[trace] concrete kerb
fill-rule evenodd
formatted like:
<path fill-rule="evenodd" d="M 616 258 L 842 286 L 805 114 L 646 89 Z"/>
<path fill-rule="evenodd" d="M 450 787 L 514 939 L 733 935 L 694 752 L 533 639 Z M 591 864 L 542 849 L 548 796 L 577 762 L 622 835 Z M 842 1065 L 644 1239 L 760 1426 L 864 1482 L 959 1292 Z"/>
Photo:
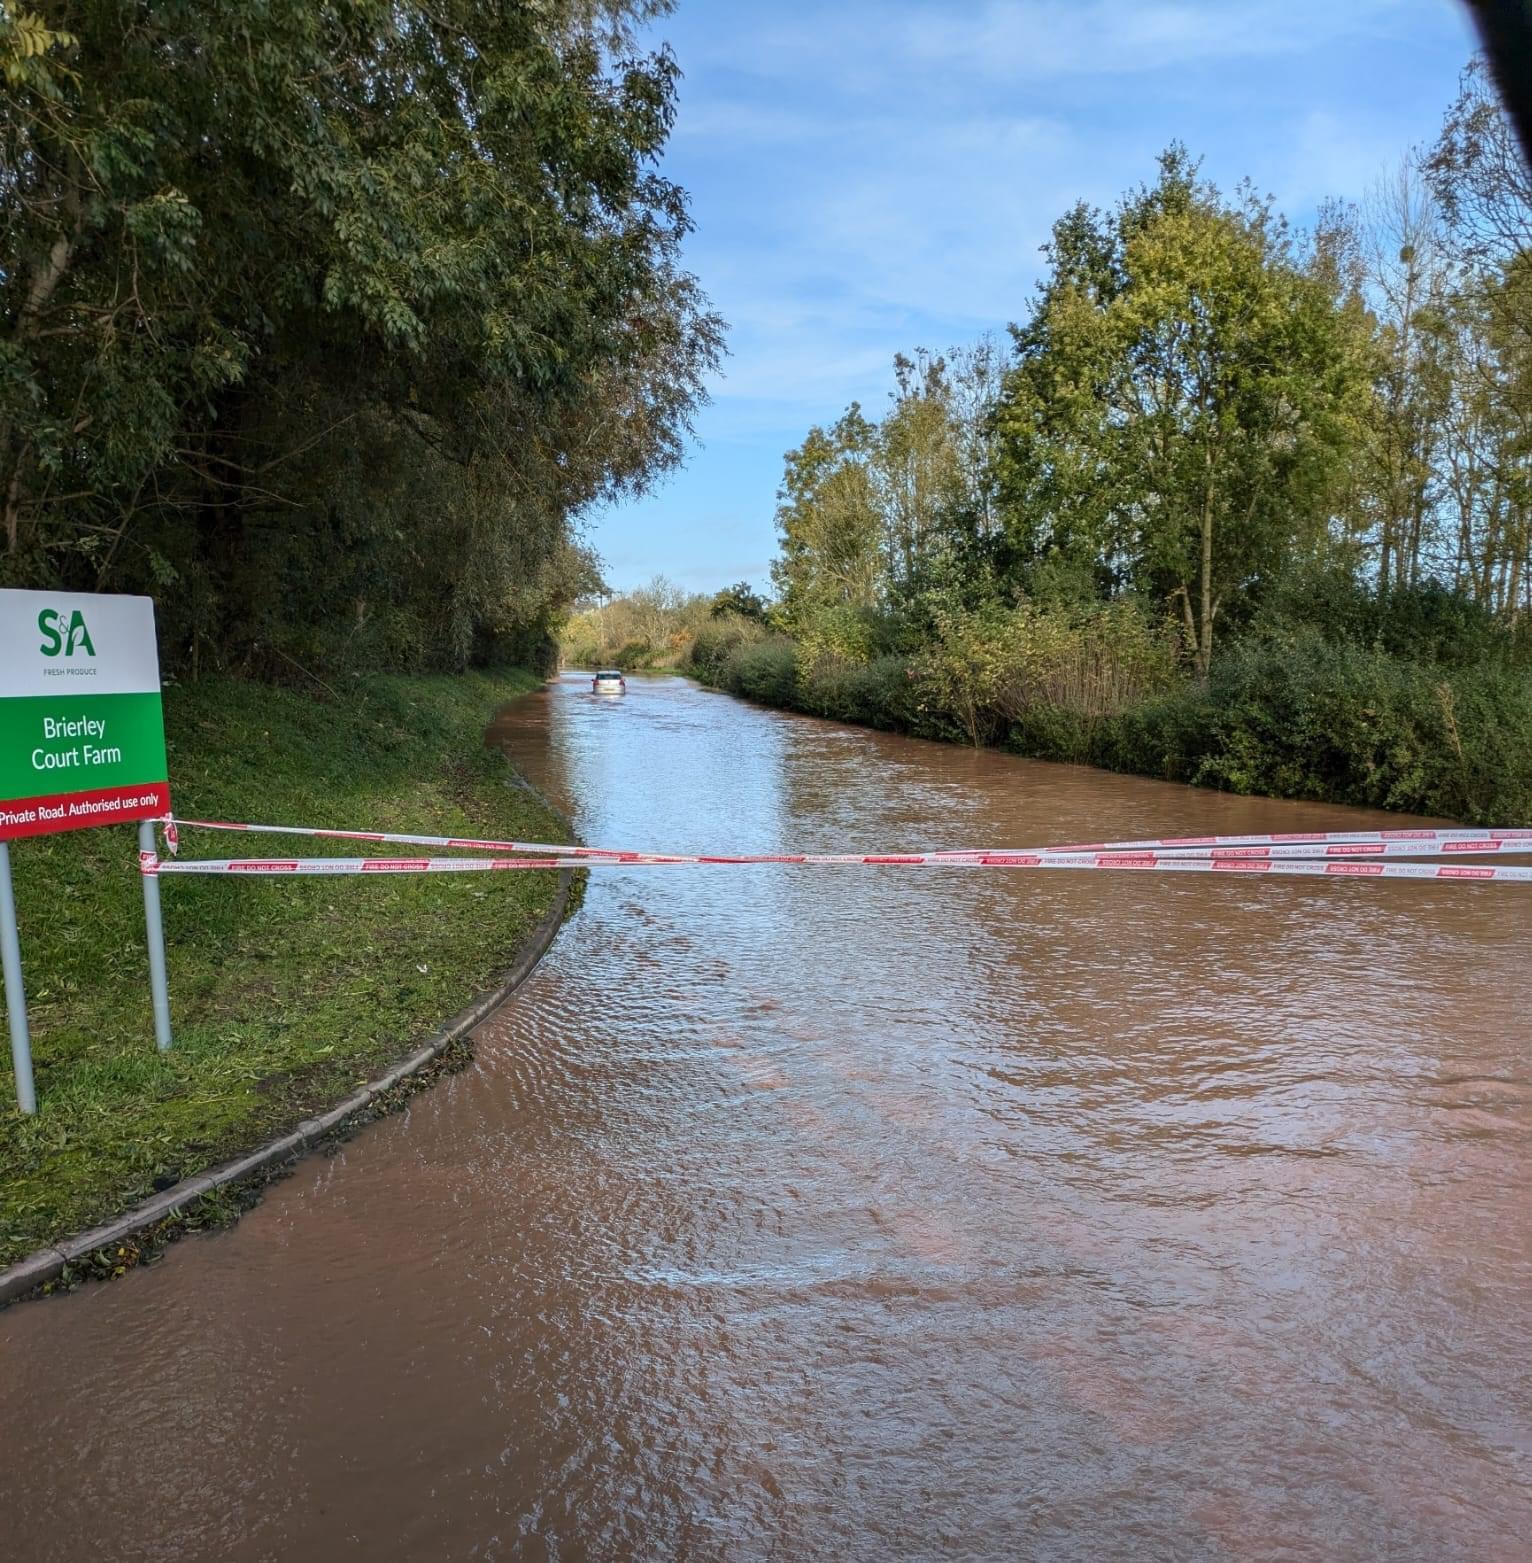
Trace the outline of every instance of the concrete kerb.
<path fill-rule="evenodd" d="M 322 1115 L 304 1120 L 290 1131 L 242 1157 L 179 1182 L 126 1214 L 59 1244 L 49 1246 L 0 1271 L 0 1307 L 31 1294 L 95 1252 L 134 1237 L 207 1194 L 297 1160 L 357 1114 L 435 1061 L 450 1045 L 476 1028 L 520 987 L 550 947 L 566 915 L 573 873 L 561 871 L 555 900 L 496 987 L 475 1000 L 402 1061 Z"/>

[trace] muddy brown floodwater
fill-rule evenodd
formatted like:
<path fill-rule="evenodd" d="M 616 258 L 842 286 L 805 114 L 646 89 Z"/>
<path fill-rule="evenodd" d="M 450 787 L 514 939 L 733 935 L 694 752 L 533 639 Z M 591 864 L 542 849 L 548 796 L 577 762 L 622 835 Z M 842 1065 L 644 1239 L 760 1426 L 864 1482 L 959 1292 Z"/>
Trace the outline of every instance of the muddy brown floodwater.
<path fill-rule="evenodd" d="M 9 1560 L 862 1559 L 1523 1559 L 1532 1529 L 1532 1024 L 1528 1018 L 1532 899 L 1516 886 L 778 867 L 604 872 L 532 981 L 478 1036 L 478 1064 L 278 1186 L 233 1232 L 183 1241 L 153 1270 L 0 1315 L 0 1555 Z M 597 698 L 574 676 L 508 709 L 498 729 L 519 765 L 574 812 L 588 841 L 678 850 L 908 849 L 1323 827 L 1339 811 L 1225 796 L 872 734 L 752 708 L 674 679 L 632 680 L 626 698 Z"/>

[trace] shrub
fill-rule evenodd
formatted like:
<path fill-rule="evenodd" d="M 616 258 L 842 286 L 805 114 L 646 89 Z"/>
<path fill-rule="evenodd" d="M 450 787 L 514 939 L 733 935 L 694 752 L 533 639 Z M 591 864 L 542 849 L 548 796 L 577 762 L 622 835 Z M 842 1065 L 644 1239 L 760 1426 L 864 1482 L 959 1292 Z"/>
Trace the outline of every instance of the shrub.
<path fill-rule="evenodd" d="M 1087 752 L 1077 757 L 1048 752 L 1048 758 L 1082 758 L 1104 768 L 1188 783 L 1199 771 L 1203 759 L 1216 743 L 1212 705 L 1207 686 L 1190 679 L 1092 726 Z M 1042 753 L 1018 743 L 1027 752 Z"/>
<path fill-rule="evenodd" d="M 1269 611 L 1219 655 L 1205 684 L 1177 669 L 1177 634 L 1131 602 L 955 609 L 938 619 L 931 639 L 911 654 L 859 656 L 834 648 L 839 636 L 807 644 L 726 619 L 700 632 L 690 654 L 697 674 L 747 698 L 840 720 L 968 743 L 1004 742 L 1017 752 L 1252 794 L 1333 801 L 1510 826 L 1532 824 L 1532 684 L 1506 631 L 1487 632 L 1475 613 L 1430 591 L 1404 595 L 1384 614 L 1327 587 L 1334 616 Z M 1443 649 L 1443 660 L 1401 655 L 1379 643 L 1384 629 L 1398 644 Z M 1460 663 L 1474 646 L 1499 648 Z"/>
<path fill-rule="evenodd" d="M 719 683 L 727 660 L 743 646 L 760 643 L 768 633 L 761 624 L 750 618 L 727 612 L 698 627 L 685 666 L 686 670 L 706 683 Z"/>
<path fill-rule="evenodd" d="M 797 628 L 795 637 L 811 665 L 823 658 L 833 658 L 854 665 L 866 664 L 889 650 L 893 626 L 889 619 L 875 609 L 838 604 L 823 611 L 812 622 Z"/>
<path fill-rule="evenodd" d="M 892 730 L 909 730 L 916 713 L 911 671 L 907 658 L 887 653 L 862 664 L 835 657 L 823 657 L 807 667 L 801 650 L 798 659 L 798 688 L 802 709 L 832 719 Z"/>
<path fill-rule="evenodd" d="M 722 668 L 720 682 L 729 691 L 766 704 L 790 708 L 798 707 L 797 648 L 794 642 L 783 636 L 770 636 L 758 642 L 744 642 L 731 653 Z"/>
<path fill-rule="evenodd" d="M 1268 636 L 1296 626 L 1314 627 L 1331 643 L 1352 645 L 1412 661 L 1458 668 L 1532 663 L 1532 628 L 1524 620 L 1509 624 L 1486 605 L 1459 590 L 1432 580 L 1409 587 L 1395 587 L 1382 597 L 1346 569 L 1315 565 L 1290 573 L 1279 582 L 1254 623 L 1255 633 Z"/>
<path fill-rule="evenodd" d="M 1313 625 L 1248 636 L 1217 661 L 1207 686 L 1191 684 L 1118 716 L 1096 735 L 1088 756 L 1097 764 L 1245 793 L 1331 801 L 1465 819 L 1475 823 L 1517 825 L 1532 817 L 1532 682 L 1515 670 L 1491 665 L 1456 671 L 1351 644 L 1333 644 Z"/>
<path fill-rule="evenodd" d="M 1170 685 L 1176 673 L 1177 641 L 1173 632 L 1128 600 L 1104 604 L 1040 607 L 1028 602 L 1008 611 L 997 606 L 941 616 L 935 640 L 913 661 L 924 708 L 936 720 L 954 725 L 974 744 L 997 742 L 1009 732 L 1029 749 L 1034 741 L 1059 758 L 1083 759 L 1096 724 Z"/>

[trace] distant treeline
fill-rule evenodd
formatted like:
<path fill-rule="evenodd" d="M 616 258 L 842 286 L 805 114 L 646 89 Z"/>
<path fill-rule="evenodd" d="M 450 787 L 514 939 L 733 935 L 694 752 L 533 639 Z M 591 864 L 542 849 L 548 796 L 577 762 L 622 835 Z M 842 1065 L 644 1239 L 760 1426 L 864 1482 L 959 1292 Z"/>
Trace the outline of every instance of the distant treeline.
<path fill-rule="evenodd" d="M 745 582 L 712 595 L 690 594 L 663 576 L 656 576 L 647 584 L 619 597 L 604 595 L 582 601 L 563 626 L 558 640 L 561 661 L 577 668 L 618 667 L 624 670 L 691 669 L 693 648 L 698 639 L 719 628 L 720 619 L 730 627 L 742 622 L 761 627 L 767 623 L 767 602 Z"/>
<path fill-rule="evenodd" d="M 1104 213 L 1079 205 L 1056 223 L 1033 308 L 1005 342 L 896 359 L 894 391 L 881 419 L 855 405 L 788 454 L 777 514 L 781 542 L 768 626 L 747 615 L 697 627 L 688 661 L 701 676 L 754 698 L 855 721 L 1247 791 L 1371 804 L 1509 824 L 1532 818 L 1532 178 L 1480 66 L 1470 66 L 1438 140 L 1357 206 L 1327 205 L 1312 232 L 1299 234 L 1247 186 L 1226 198 L 1179 146 L 1163 154 L 1158 179 Z"/>
<path fill-rule="evenodd" d="M 265 671 L 459 667 L 496 656 L 552 657 L 551 627 L 600 577 L 570 524 L 591 503 L 640 490 L 678 460 L 705 373 L 720 352 L 720 324 L 677 259 L 688 221 L 684 193 L 655 171 L 675 111 L 675 61 L 638 47 L 635 32 L 666 0 L 281 0 L 125 7 L 82 0 L 0 8 L 0 584 L 154 593 L 171 666 Z"/>

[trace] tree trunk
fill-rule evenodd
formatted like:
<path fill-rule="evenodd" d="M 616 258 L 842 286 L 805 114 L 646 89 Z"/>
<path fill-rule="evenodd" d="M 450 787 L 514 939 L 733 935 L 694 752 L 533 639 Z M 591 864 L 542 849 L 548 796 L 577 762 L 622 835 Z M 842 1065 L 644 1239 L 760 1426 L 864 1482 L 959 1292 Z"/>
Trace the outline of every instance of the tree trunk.
<path fill-rule="evenodd" d="M 1213 508 L 1211 486 L 1204 489 L 1201 522 L 1200 624 L 1196 663 L 1198 675 L 1204 680 L 1208 677 L 1211 660 L 1214 608 L 1212 579 L 1213 559 Z"/>
<path fill-rule="evenodd" d="M 76 243 L 74 231 L 79 215 L 79 192 L 72 185 L 66 188 L 61 205 L 71 224 L 71 231 L 59 233 L 33 276 L 11 332 L 11 346 L 19 348 L 36 331 L 41 316 L 67 272 Z M 18 548 L 20 511 L 25 466 L 31 442 L 24 437 L 13 447 L 14 427 L 8 422 L 0 427 L 0 472 L 6 473 L 3 522 L 7 554 L 14 554 Z"/>

